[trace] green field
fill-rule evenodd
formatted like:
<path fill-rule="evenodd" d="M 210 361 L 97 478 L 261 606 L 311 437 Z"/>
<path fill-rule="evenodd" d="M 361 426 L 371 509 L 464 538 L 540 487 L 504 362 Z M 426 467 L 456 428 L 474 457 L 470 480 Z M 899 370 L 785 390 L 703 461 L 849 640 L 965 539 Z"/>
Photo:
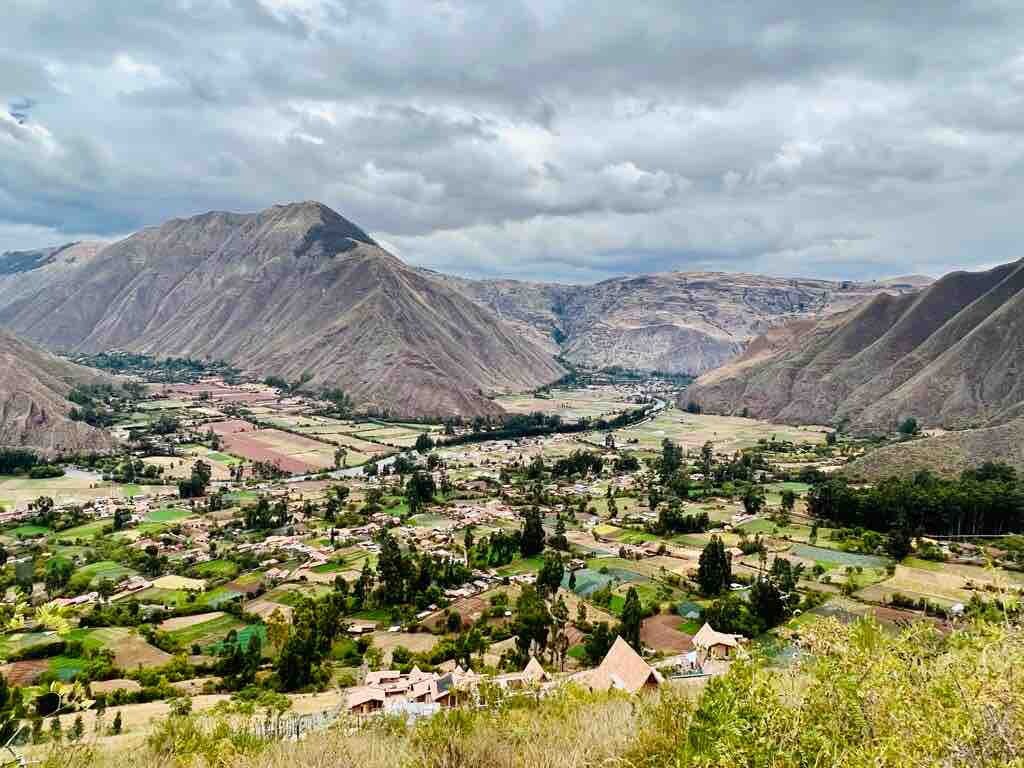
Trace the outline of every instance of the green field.
<path fill-rule="evenodd" d="M 70 681 L 80 672 L 84 670 L 86 663 L 85 659 L 62 656 L 57 656 L 50 659 L 50 671 L 54 672 L 61 681 Z"/>
<path fill-rule="evenodd" d="M 186 647 L 190 646 L 195 643 L 208 644 L 221 641 L 226 634 L 232 629 L 239 630 L 248 625 L 233 616 L 226 614 L 225 615 L 178 630 L 168 633 Z"/>
<path fill-rule="evenodd" d="M 80 539 L 93 539 L 102 534 L 106 528 L 112 528 L 113 524 L 111 520 L 94 520 L 94 521 L 61 531 L 56 534 L 56 538 L 69 540 Z"/>
<path fill-rule="evenodd" d="M 148 513 L 145 519 L 149 522 L 156 522 L 160 523 L 169 522 L 173 522 L 191 516 L 193 512 L 179 508 L 170 507 L 162 509 L 153 510 Z"/>
<path fill-rule="evenodd" d="M 538 557 L 522 558 L 514 561 L 508 565 L 502 566 L 497 569 L 498 573 L 503 576 L 510 576 L 538 572 L 543 565 L 543 559 Z"/>
<path fill-rule="evenodd" d="M 248 647 L 249 641 L 254 635 L 258 635 L 263 648 L 267 647 L 266 638 L 266 627 L 261 624 L 247 626 L 237 631 L 237 640 L 239 645 L 244 649 Z M 222 641 L 209 646 L 204 649 L 208 654 L 216 655 L 220 653 L 224 647 Z"/>
<path fill-rule="evenodd" d="M 888 561 L 885 557 L 846 552 L 814 546 L 801 544 L 791 547 L 790 553 L 798 557 L 839 566 L 860 566 L 864 568 L 883 568 Z"/>
<path fill-rule="evenodd" d="M 8 533 L 20 538 L 31 537 L 42 535 L 47 535 L 53 532 L 50 529 L 44 526 L 29 524 L 23 524 L 9 530 Z"/>
<path fill-rule="evenodd" d="M 105 578 L 117 582 L 124 578 L 137 575 L 137 571 L 112 561 L 101 561 L 81 567 L 75 574 L 86 574 L 90 579 L 90 583 L 93 587 Z"/>
<path fill-rule="evenodd" d="M 235 577 L 238 572 L 238 568 L 236 564 L 228 560 L 221 560 L 217 559 L 196 565 L 193 570 L 197 575 L 203 578 L 216 577 L 221 577 L 230 579 Z"/>

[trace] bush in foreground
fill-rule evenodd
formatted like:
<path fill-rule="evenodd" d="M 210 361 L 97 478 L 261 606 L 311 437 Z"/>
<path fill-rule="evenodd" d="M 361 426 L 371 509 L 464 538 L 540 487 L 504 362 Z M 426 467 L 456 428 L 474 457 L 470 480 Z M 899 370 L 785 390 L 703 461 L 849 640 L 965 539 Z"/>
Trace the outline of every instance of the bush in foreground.
<path fill-rule="evenodd" d="M 410 728 L 390 719 L 362 729 L 349 724 L 295 743 L 264 743 L 240 737 L 222 722 L 194 716 L 171 718 L 147 741 L 147 748 L 133 751 L 81 750 L 73 761 L 66 752 L 51 756 L 48 765 L 131 768 L 145 766 L 232 766 L 258 768 L 301 766 L 524 768 L 652 768 L 663 766 L 835 766 L 853 768 L 887 766 L 1024 766 L 1024 632 L 1018 627 L 984 622 L 944 637 L 923 622 L 893 635 L 866 621 L 846 628 L 829 619 L 804 631 L 798 663 L 781 671 L 757 659 L 736 663 L 728 675 L 711 681 L 701 692 L 670 687 L 644 700 L 615 694 L 593 695 L 569 688 L 541 702 L 525 701 L 495 710 L 455 710 Z"/>

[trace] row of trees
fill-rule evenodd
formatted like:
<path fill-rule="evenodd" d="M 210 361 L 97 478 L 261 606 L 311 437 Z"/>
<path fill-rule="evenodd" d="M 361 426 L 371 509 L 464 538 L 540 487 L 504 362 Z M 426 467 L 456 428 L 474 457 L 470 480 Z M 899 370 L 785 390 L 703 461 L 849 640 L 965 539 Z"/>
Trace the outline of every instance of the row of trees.
<path fill-rule="evenodd" d="M 919 534 L 952 535 L 1001 534 L 1020 530 L 1024 524 L 1024 487 L 1013 468 L 1003 464 L 988 463 L 976 469 L 966 471 L 957 479 L 943 479 L 925 471 L 909 479 L 891 478 L 867 488 L 855 487 L 838 478 L 826 480 L 812 488 L 807 497 L 808 509 L 812 516 L 848 527 L 861 527 L 878 531 L 890 531 L 902 538 Z"/>

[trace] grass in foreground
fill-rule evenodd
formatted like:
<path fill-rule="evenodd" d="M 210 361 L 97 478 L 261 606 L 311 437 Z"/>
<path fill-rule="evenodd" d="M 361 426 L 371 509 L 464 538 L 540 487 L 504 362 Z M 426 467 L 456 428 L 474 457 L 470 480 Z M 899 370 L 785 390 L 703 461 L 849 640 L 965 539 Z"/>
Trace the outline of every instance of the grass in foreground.
<path fill-rule="evenodd" d="M 915 765 L 984 768 L 1024 765 L 1024 676 L 1018 672 L 1024 659 L 1024 632 L 1021 627 L 981 624 L 945 637 L 923 623 L 891 636 L 867 621 L 845 627 L 828 618 L 803 630 L 797 662 L 785 671 L 772 671 L 762 659 L 738 662 L 726 676 L 712 680 L 701 693 L 667 687 L 646 698 L 590 694 L 571 687 L 540 702 L 529 698 L 487 710 L 453 710 L 411 727 L 390 719 L 362 729 L 351 722 L 299 742 L 263 743 L 245 736 L 218 718 L 178 717 L 164 721 L 141 749 L 120 751 L 84 748 L 75 753 L 54 749 L 44 766 L 119 768 L 150 766 L 238 766 L 242 768 L 283 768 L 287 766 L 327 766 L 459 768 L 652 768 L 663 766 L 832 766 L 854 768 Z"/>

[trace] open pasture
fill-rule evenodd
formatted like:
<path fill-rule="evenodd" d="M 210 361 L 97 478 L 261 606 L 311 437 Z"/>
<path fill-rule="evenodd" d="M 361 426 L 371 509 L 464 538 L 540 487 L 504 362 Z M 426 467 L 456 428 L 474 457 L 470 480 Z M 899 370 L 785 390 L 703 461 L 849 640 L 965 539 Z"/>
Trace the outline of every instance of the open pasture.
<path fill-rule="evenodd" d="M 171 661 L 171 655 L 151 645 L 130 628 L 109 627 L 96 629 L 73 630 L 68 639 L 79 640 L 86 649 L 97 649 L 101 648 L 109 650 L 114 654 L 114 660 L 116 665 L 126 670 L 134 670 L 140 667 L 150 667 L 161 666 Z"/>
<path fill-rule="evenodd" d="M 825 427 L 799 427 L 737 417 L 693 414 L 673 409 L 669 409 L 659 414 L 652 420 L 616 431 L 616 440 L 620 448 L 655 451 L 659 450 L 663 440 L 668 438 L 688 451 L 697 452 L 709 440 L 717 453 L 729 453 L 756 446 L 760 440 L 773 438 L 800 443 L 824 443 Z"/>
<path fill-rule="evenodd" d="M 531 394 L 501 395 L 494 400 L 510 413 L 527 414 L 538 412 L 557 415 L 566 421 L 576 421 L 582 418 L 612 417 L 637 406 L 627 400 L 627 394 L 612 387 L 587 387 L 550 390 L 549 396 L 538 397 Z"/>
<path fill-rule="evenodd" d="M 916 561 L 909 559 L 903 564 L 897 565 L 892 577 L 861 590 L 857 595 L 862 599 L 879 602 L 888 602 L 894 593 L 915 598 L 923 598 L 946 605 L 958 602 L 967 603 L 973 594 L 980 591 L 983 597 L 992 597 L 988 589 L 1000 590 L 1020 587 L 1024 581 L 1021 574 L 997 568 L 988 569 L 977 566 Z"/>
<path fill-rule="evenodd" d="M 125 498 L 133 488 L 105 483 L 95 474 L 70 470 L 61 478 L 31 479 L 19 476 L 0 476 L 0 505 L 7 509 L 22 508 L 41 496 L 49 496 L 57 504 L 78 502 L 83 503 L 93 499 L 110 497 Z"/>
<path fill-rule="evenodd" d="M 437 645 L 439 637 L 428 633 L 416 633 L 377 631 L 371 634 L 373 646 L 380 649 L 383 654 L 383 662 L 385 666 L 390 665 L 393 651 L 399 647 L 403 647 L 414 653 L 425 653 L 431 651 Z"/>

